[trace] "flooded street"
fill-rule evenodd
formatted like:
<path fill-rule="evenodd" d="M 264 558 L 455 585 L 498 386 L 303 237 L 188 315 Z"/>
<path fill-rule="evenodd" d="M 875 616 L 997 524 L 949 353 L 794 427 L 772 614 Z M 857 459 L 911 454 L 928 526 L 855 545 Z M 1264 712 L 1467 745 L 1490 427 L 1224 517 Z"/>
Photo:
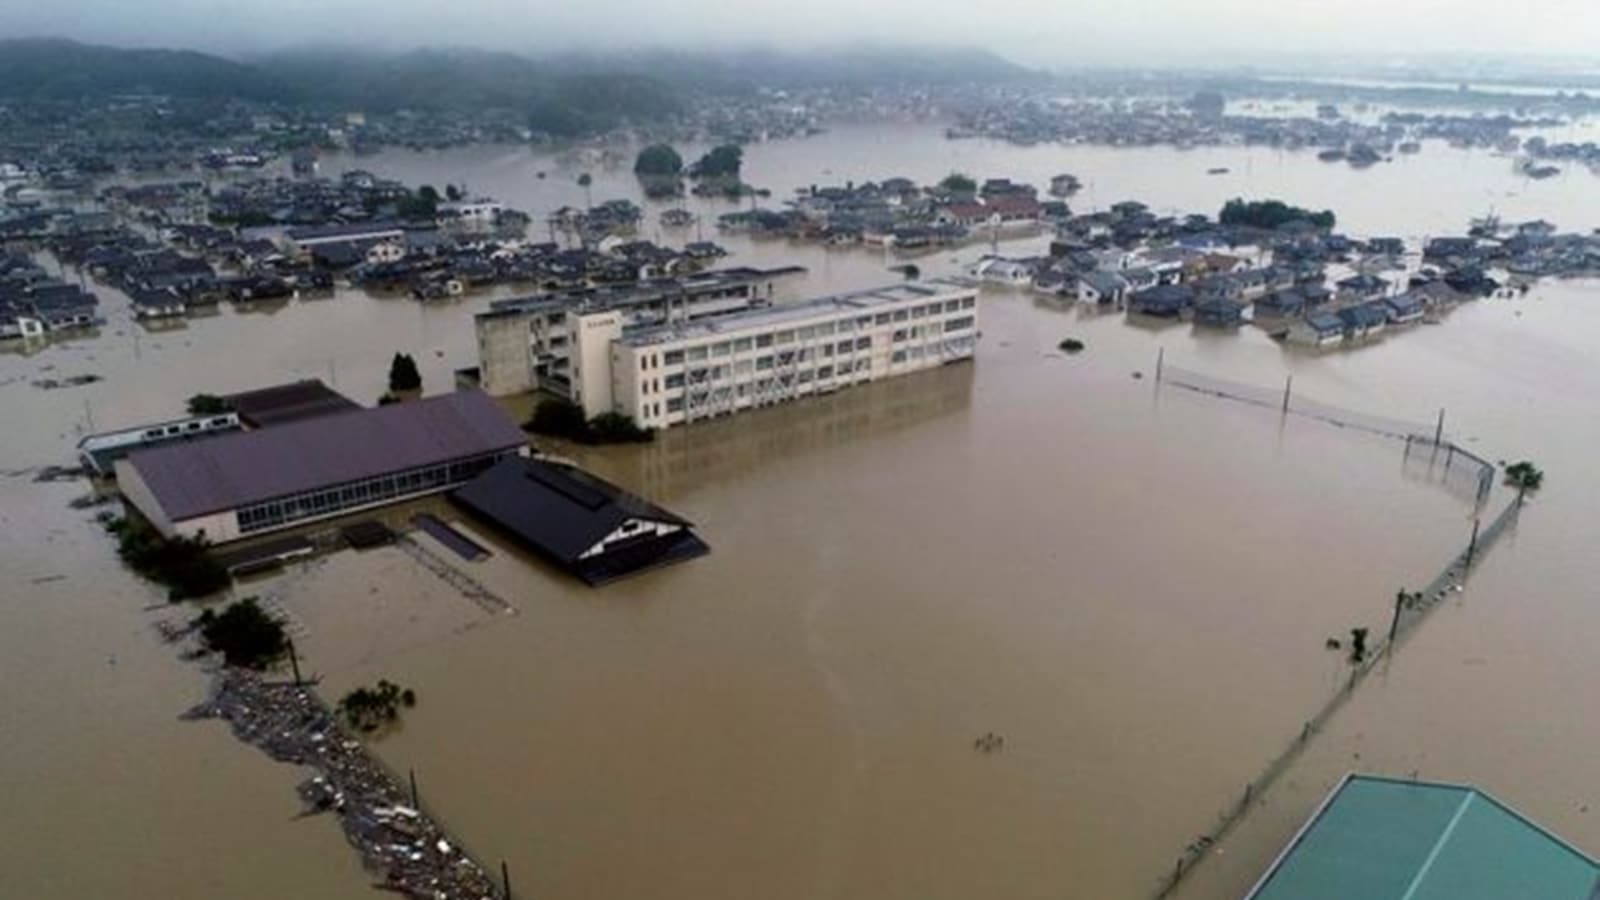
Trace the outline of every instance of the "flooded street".
<path fill-rule="evenodd" d="M 396 548 L 331 556 L 237 586 L 282 606 L 329 698 L 382 676 L 416 689 L 420 703 L 376 749 L 397 770 L 415 769 L 427 804 L 481 859 L 508 861 L 519 896 L 709 898 L 1143 897 L 1349 670 L 1323 642 L 1360 625 L 1383 631 L 1395 590 L 1425 583 L 1468 538 L 1473 507 L 1403 464 L 1400 443 L 1154 384 L 1155 359 L 1271 388 L 1293 373 L 1295 389 L 1324 402 L 1428 424 L 1443 406 L 1455 440 L 1492 460 L 1531 457 L 1548 473 L 1547 486 L 1462 592 L 1412 636 L 1182 892 L 1182 897 L 1238 898 L 1338 776 L 1353 769 L 1477 783 L 1587 850 L 1600 850 L 1600 728 L 1580 692 L 1600 675 L 1594 515 L 1600 286 L 1549 282 L 1516 300 L 1485 300 L 1353 352 L 1313 355 L 1281 347 L 1253 328 L 1234 334 L 1138 326 L 1015 291 L 984 291 L 978 361 L 665 433 L 651 446 L 560 451 L 696 522 L 711 556 L 593 591 L 491 538 L 492 558 L 465 567 L 518 611 L 487 614 Z M 176 720 L 204 692 L 204 677 L 157 640 L 158 593 L 121 569 L 89 511 L 68 508 L 82 482 L 35 483 L 32 469 L 67 460 L 80 433 L 175 415 L 187 396 L 318 376 L 363 404 L 377 399 L 394 351 L 414 353 L 430 393 L 449 389 L 451 370 L 476 363 L 471 318 L 489 296 L 436 305 L 355 293 L 203 318 L 158 334 L 133 324 L 124 297 L 102 290 L 107 325 L 98 335 L 0 359 L 0 471 L 0 779 L 13 823 L 0 847 L 0 882 L 18 896 L 353 897 L 369 883 L 330 819 L 296 820 L 295 773 L 232 741 L 222 726 Z M 1336 209 L 1344 231 L 1423 238 L 1491 211 L 1587 231 L 1600 204 L 1600 179 L 1578 169 L 1538 183 L 1514 175 L 1510 159 L 1437 146 L 1364 172 L 1266 149 L 1122 150 L 946 142 L 934 126 L 860 127 L 746 150 L 746 179 L 783 199 L 795 186 L 901 175 L 930 182 L 953 170 L 1041 183 L 1066 170 L 1086 181 L 1075 209 L 1139 198 L 1158 210 L 1211 212 L 1237 194 Z M 356 166 L 414 183 L 461 183 L 535 214 L 584 201 L 574 166 L 515 147 L 323 160 L 325 174 Z M 893 281 L 882 252 L 719 237 L 736 265 L 805 264 L 812 294 Z M 623 166 L 595 169 L 595 200 L 638 194 Z M 927 274 L 950 272 L 987 249 L 978 245 L 917 260 Z M 105 382 L 46 391 L 29 382 L 88 372 Z M 1044 237 L 1004 244 L 1002 252 L 1038 252 Z M 1054 348 L 1069 335 L 1089 348 L 1069 359 Z M 1005 742 L 986 754 L 974 742 L 991 732 Z M 704 216 L 738 207 L 690 202 Z"/>

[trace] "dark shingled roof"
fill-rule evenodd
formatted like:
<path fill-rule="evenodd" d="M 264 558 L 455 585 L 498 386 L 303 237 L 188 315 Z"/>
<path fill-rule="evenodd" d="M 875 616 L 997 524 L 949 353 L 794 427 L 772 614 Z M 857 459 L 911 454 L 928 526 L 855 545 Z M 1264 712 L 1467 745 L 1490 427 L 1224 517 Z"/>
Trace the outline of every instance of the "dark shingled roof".
<path fill-rule="evenodd" d="M 227 395 L 222 398 L 248 427 L 261 428 L 328 414 L 358 410 L 360 406 L 346 397 L 329 388 L 316 378 Z"/>
<path fill-rule="evenodd" d="M 526 446 L 525 435 L 487 395 L 474 390 L 375 408 L 319 416 L 256 431 L 240 432 L 202 441 L 164 446 L 135 452 L 122 463 L 136 470 L 170 519 L 176 521 L 382 475 Z"/>
<path fill-rule="evenodd" d="M 688 530 L 691 523 L 598 477 L 578 469 L 521 457 L 502 461 L 453 493 L 452 500 L 593 585 L 647 568 L 701 555 L 710 549 Z M 684 526 L 682 531 L 665 537 L 652 537 L 586 560 L 579 557 L 631 518 Z"/>

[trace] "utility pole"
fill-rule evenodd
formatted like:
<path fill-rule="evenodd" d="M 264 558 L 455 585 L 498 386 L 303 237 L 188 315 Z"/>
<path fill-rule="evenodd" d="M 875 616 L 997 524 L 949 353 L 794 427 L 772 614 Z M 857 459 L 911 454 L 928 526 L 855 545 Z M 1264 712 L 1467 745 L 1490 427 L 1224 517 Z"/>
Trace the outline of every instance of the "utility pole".
<path fill-rule="evenodd" d="M 1285 377 L 1286 379 L 1282 403 L 1282 413 L 1286 415 L 1289 411 L 1292 389 L 1292 383 L 1293 377 L 1291 373 Z"/>
<path fill-rule="evenodd" d="M 298 663 L 297 654 L 293 640 L 290 638 L 287 643 L 294 679 L 294 683 L 297 688 L 302 685 L 302 679 Z"/>
<path fill-rule="evenodd" d="M 1439 446 L 1442 442 L 1442 438 L 1445 415 L 1445 409 L 1441 407 L 1438 417 L 1434 441 L 1435 447 Z"/>
<path fill-rule="evenodd" d="M 419 796 L 416 777 L 414 768 L 409 768 L 408 773 L 412 808 L 420 811 Z"/>
<path fill-rule="evenodd" d="M 1478 542 L 1481 519 L 1475 516 L 1466 559 L 1466 566 L 1469 570 L 1473 564 L 1475 557 L 1476 547 Z"/>
<path fill-rule="evenodd" d="M 1159 384 L 1162 379 L 1164 360 L 1164 347 L 1158 347 L 1158 357 L 1156 366 L 1155 381 Z"/>
<path fill-rule="evenodd" d="M 502 859 L 501 867 L 503 896 L 504 900 L 511 900 L 512 897 L 511 884 L 509 876 L 509 870 L 506 862 Z"/>

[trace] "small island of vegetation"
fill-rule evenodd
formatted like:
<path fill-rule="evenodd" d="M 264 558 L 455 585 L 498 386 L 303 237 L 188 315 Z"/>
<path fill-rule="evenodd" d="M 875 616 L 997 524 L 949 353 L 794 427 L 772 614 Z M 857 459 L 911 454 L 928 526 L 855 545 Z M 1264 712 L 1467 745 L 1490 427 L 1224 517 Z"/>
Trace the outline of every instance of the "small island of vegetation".
<path fill-rule="evenodd" d="M 1086 346 L 1082 340 L 1074 338 L 1066 338 L 1060 342 L 1057 348 L 1068 354 L 1076 354 L 1082 352 Z"/>
<path fill-rule="evenodd" d="M 977 182 L 971 177 L 959 172 L 952 172 L 939 182 L 939 187 L 952 194 L 963 195 L 971 195 L 976 193 L 978 188 Z"/>
<path fill-rule="evenodd" d="M 412 708 L 416 702 L 416 692 L 381 678 L 373 688 L 359 687 L 349 692 L 339 701 L 338 708 L 350 726 L 364 733 L 369 733 L 397 721 L 401 708 Z"/>
<path fill-rule="evenodd" d="M 220 614 L 211 609 L 205 609 L 194 622 L 207 648 L 222 654 L 228 665 L 253 669 L 265 668 L 288 652 L 288 638 L 281 623 L 262 610 L 255 597 L 248 597 L 227 606 Z"/>
<path fill-rule="evenodd" d="M 684 168 L 684 162 L 680 154 L 668 144 L 657 143 L 644 147 L 636 158 L 633 171 L 641 183 L 647 197 L 655 199 L 682 195 L 682 176 Z"/>
<path fill-rule="evenodd" d="M 1335 214 L 1329 209 L 1316 212 L 1303 208 L 1290 205 L 1278 200 L 1246 201 L 1240 197 L 1226 202 L 1218 216 L 1219 223 L 1225 226 L 1246 226 L 1267 229 L 1277 229 L 1294 222 L 1305 222 L 1317 228 L 1326 230 L 1334 227 L 1336 220 Z"/>

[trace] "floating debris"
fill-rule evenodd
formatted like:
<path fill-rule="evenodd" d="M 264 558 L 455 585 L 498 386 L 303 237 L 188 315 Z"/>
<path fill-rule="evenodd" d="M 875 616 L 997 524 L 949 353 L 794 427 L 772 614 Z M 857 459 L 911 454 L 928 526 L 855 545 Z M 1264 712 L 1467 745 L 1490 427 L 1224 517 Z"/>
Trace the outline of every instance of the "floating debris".
<path fill-rule="evenodd" d="M 989 732 L 974 740 L 974 749 L 987 754 L 1002 750 L 1004 746 L 1004 737 L 993 732 Z"/>
<path fill-rule="evenodd" d="M 184 719 L 221 719 L 227 721 L 236 737 L 260 749 L 276 761 L 314 768 L 318 774 L 297 787 L 308 815 L 336 812 L 347 839 L 361 854 L 366 867 L 384 878 L 376 887 L 418 900 L 479 900 L 500 895 L 500 888 L 481 865 L 468 857 L 416 803 L 382 765 L 340 725 L 338 719 L 307 687 L 290 682 L 270 681 L 257 673 L 227 667 L 219 673 L 211 697 L 183 715 Z"/>
<path fill-rule="evenodd" d="M 94 383 L 103 380 L 102 376 L 93 374 L 84 374 L 58 379 L 49 378 L 35 380 L 30 383 L 33 387 L 46 390 L 76 387 Z"/>

